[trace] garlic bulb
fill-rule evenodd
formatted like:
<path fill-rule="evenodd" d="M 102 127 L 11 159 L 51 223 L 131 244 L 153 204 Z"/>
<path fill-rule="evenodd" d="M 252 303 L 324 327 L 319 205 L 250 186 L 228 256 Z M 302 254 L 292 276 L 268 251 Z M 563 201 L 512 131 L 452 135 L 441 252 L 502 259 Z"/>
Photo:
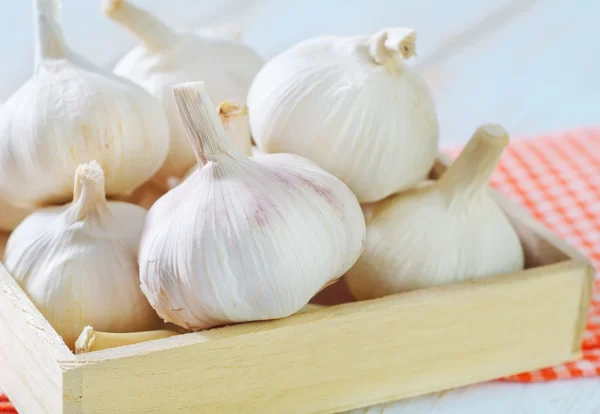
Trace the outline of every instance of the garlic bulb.
<path fill-rule="evenodd" d="M 137 257 L 139 239 L 147 211 L 140 207 L 122 202 L 106 202 L 103 170 L 96 162 L 92 161 L 76 168 L 73 203 L 66 206 L 43 208 L 32 214 L 15 229 L 9 238 L 5 254 L 5 264 L 8 271 L 17 281 L 43 315 L 71 348 L 83 328 L 90 324 L 102 331 L 121 332 L 138 331 L 152 329 L 160 321 L 140 290 Z"/>
<path fill-rule="evenodd" d="M 172 86 L 181 82 L 202 80 L 207 83 L 210 93 L 218 102 L 235 97 L 240 97 L 245 100 L 251 81 L 262 65 L 262 59 L 247 46 L 241 42 L 218 31 L 199 30 L 175 31 L 169 28 L 150 14 L 125 0 L 107 0 L 104 4 L 104 13 L 130 30 L 141 39 L 142 44 L 132 50 L 119 61 L 114 72 L 141 85 L 161 102 L 167 115 L 170 129 L 171 146 L 167 161 L 154 180 L 163 187 L 170 176 L 180 178 L 195 164 L 195 156 L 190 150 L 185 128 L 173 99 Z M 246 152 L 246 143 L 242 142 L 239 150 Z"/>
<path fill-rule="evenodd" d="M 142 89 L 129 81 L 101 71 L 86 60 L 67 49 L 60 28 L 55 20 L 56 0 L 34 0 L 37 35 L 37 48 L 34 74 L 4 105 L 0 119 L 0 193 L 17 206 L 29 207 L 66 202 L 72 197 L 73 174 L 79 164 L 95 159 L 106 169 L 106 191 L 109 196 L 128 194 L 154 174 L 165 159 L 168 149 L 168 128 L 165 116 L 158 102 Z"/>
<path fill-rule="evenodd" d="M 365 224 L 357 199 L 344 184 L 309 161 L 291 154 L 267 155 L 250 159 L 234 149 L 228 139 L 202 82 L 176 85 L 174 93 L 201 168 L 155 203 L 146 219 L 140 247 L 140 270 L 142 289 L 149 301 L 163 319 L 188 329 L 197 330 L 235 322 L 281 318 L 298 311 L 324 286 L 342 276 L 353 264 L 362 250 L 365 234 Z"/>
<path fill-rule="evenodd" d="M 499 125 L 485 124 L 478 129 L 460 155 L 438 181 L 383 200 L 370 209 L 367 225 L 367 239 L 364 253 L 347 275 L 347 283 L 352 293 L 359 299 L 367 299 L 410 290 L 483 278 L 499 274 L 518 271 L 524 267 L 524 254 L 518 235 L 505 215 L 488 193 L 488 181 L 508 140 L 507 132 Z"/>
<path fill-rule="evenodd" d="M 428 87 L 420 76 L 403 61 L 415 55 L 415 31 L 404 28 L 393 28 L 380 31 L 371 36 L 339 37 L 320 37 L 303 41 L 269 61 L 254 79 L 248 97 L 250 124 L 253 138 L 259 148 L 267 153 L 288 152 L 307 157 L 346 183 L 362 203 L 377 201 L 393 193 L 408 189 L 426 177 L 435 159 L 438 141 L 438 126 L 434 103 Z"/>
<path fill-rule="evenodd" d="M 33 211 L 32 209 L 23 208 L 17 207 L 13 205 L 8 201 L 1 197 L 0 198 L 0 231 L 11 231 Z"/>

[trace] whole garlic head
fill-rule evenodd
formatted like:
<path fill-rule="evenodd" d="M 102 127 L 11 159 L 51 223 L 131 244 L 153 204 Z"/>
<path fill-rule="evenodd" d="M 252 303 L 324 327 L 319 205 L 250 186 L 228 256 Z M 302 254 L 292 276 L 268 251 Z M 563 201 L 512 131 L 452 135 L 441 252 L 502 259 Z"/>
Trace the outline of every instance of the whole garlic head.
<path fill-rule="evenodd" d="M 434 103 L 428 87 L 420 76 L 403 61 L 415 55 L 415 31 L 405 28 L 383 29 L 371 36 L 339 37 L 319 37 L 301 42 L 266 63 L 253 82 L 248 97 L 250 124 L 253 138 L 259 148 L 267 153 L 288 152 L 307 157 L 346 183 L 362 203 L 378 201 L 393 193 L 408 189 L 426 177 L 434 161 L 438 143 L 438 124 Z"/>
<path fill-rule="evenodd" d="M 489 195 L 488 181 L 508 140 L 507 132 L 497 124 L 485 124 L 477 130 L 458 158 L 439 180 L 381 201 L 371 208 L 370 217 L 367 223 L 367 240 L 364 253 L 347 275 L 347 283 L 350 290 L 358 299 L 368 299 L 415 289 L 479 279 L 523 269 L 524 263 L 523 249 L 517 233 L 504 213 Z"/>
<path fill-rule="evenodd" d="M 116 74 L 123 76 L 139 84 L 160 101 L 167 115 L 169 123 L 171 143 L 170 151 L 164 166 L 155 178 L 156 183 L 164 187 L 169 177 L 181 178 L 195 163 L 195 156 L 190 150 L 186 132 L 173 97 L 172 86 L 181 82 L 202 80 L 206 82 L 210 93 L 218 102 L 237 97 L 245 99 L 252 80 L 264 62 L 254 51 L 240 41 L 219 31 L 199 30 L 174 31 L 147 12 L 124 0 L 107 0 L 104 4 L 104 13 L 130 30 L 141 39 L 142 43 L 124 56 L 117 64 L 114 70 Z M 235 141 L 234 145 L 240 150 L 245 152 L 250 143 Z"/>
<path fill-rule="evenodd" d="M 367 299 L 422 288 L 484 278 L 503 273 L 519 271 L 524 268 L 524 253 L 517 233 L 503 212 L 489 195 L 488 181 L 504 148 L 508 142 L 508 135 L 502 127 L 494 124 L 486 124 L 478 129 L 460 155 L 439 180 L 384 200 L 369 208 L 367 227 L 367 239 L 364 253 L 347 275 L 347 283 L 352 293 L 359 299 Z"/>
<path fill-rule="evenodd" d="M 43 208 L 32 214 L 15 229 L 9 238 L 5 253 L 5 264 L 8 271 L 17 281 L 35 305 L 61 336 L 67 345 L 72 348 L 79 334 L 86 325 L 92 324 L 100 330 L 115 332 L 141 331 L 154 328 L 160 321 L 140 290 L 137 257 L 139 239 L 147 212 L 140 207 L 122 202 L 106 202 L 103 171 L 96 161 L 78 167 L 76 171 L 73 203 L 66 206 Z"/>
<path fill-rule="evenodd" d="M 281 318 L 298 311 L 323 287 L 342 276 L 353 264 L 362 251 L 365 234 L 365 223 L 356 197 L 343 183 L 308 160 L 289 154 L 267 155 L 251 159 L 236 151 L 229 141 L 202 82 L 177 85 L 173 91 L 201 167 L 187 179 L 156 202 L 147 217 L 140 247 L 140 266 L 142 289 L 151 304 L 162 318 L 187 329 L 198 330 L 235 322 Z"/>
<path fill-rule="evenodd" d="M 136 84 L 104 72 L 67 48 L 60 28 L 55 20 L 56 0 L 34 0 L 37 35 L 37 48 L 34 75 L 4 103 L 0 117 L 0 194 L 18 206 L 30 207 L 67 202 L 72 198 L 72 182 L 75 169 L 82 163 L 95 159 L 103 165 L 106 173 L 106 191 L 109 196 L 127 195 L 155 174 L 166 157 L 168 150 L 168 127 L 165 116 L 158 102 Z"/>

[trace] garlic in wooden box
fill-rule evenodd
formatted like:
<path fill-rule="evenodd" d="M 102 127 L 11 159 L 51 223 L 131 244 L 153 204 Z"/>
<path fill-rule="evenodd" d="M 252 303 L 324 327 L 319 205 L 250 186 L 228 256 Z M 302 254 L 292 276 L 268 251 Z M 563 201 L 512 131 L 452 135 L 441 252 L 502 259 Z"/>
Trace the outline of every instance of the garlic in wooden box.
<path fill-rule="evenodd" d="M 124 0 L 108 0 L 104 2 L 104 13 L 130 30 L 143 42 L 126 54 L 116 65 L 114 72 L 139 84 L 160 101 L 167 115 L 170 131 L 171 145 L 167 159 L 159 174 L 154 179 L 156 184 L 166 189 L 169 177 L 181 178 L 195 163 L 194 153 L 190 150 L 185 128 L 173 99 L 172 88 L 176 83 L 201 80 L 205 82 L 212 97 L 218 102 L 234 98 L 240 98 L 244 101 L 253 78 L 263 64 L 262 60 L 253 50 L 237 39 L 214 30 L 174 30 L 168 27 L 149 13 Z M 246 152 L 246 143 L 233 142 L 239 150 Z"/>
<path fill-rule="evenodd" d="M 7 244 L 5 254 L 5 266 L 39 310 L 61 336 L 67 345 L 72 348 L 79 334 L 86 325 L 94 325 L 97 329 L 115 332 L 126 332 L 152 329 L 159 323 L 159 319 L 140 290 L 137 257 L 140 236 L 147 211 L 140 207 L 127 203 L 105 200 L 104 173 L 101 167 L 94 161 L 78 167 L 75 176 L 73 204 L 43 208 L 27 217 L 12 233 Z"/>
<path fill-rule="evenodd" d="M 308 158 L 346 183 L 362 203 L 378 201 L 391 194 L 408 189 L 426 177 L 435 159 L 438 141 L 438 125 L 434 102 L 428 87 L 422 78 L 404 61 L 415 54 L 415 31 L 405 28 L 382 29 L 371 36 L 337 37 L 318 37 L 301 42 L 267 62 L 253 81 L 248 97 L 250 124 L 253 138 L 260 150 L 268 153 L 289 152 Z"/>
<path fill-rule="evenodd" d="M 0 115 L 0 194 L 16 206 L 31 207 L 68 202 L 72 197 L 74 172 L 78 165 L 96 159 L 106 171 L 106 192 L 110 197 L 129 194 L 155 173 L 166 157 L 169 144 L 167 121 L 160 104 L 143 89 L 127 80 L 102 71 L 84 58 L 69 50 L 65 44 L 62 32 L 56 20 L 57 0 L 34 0 L 36 36 L 34 75 L 5 102 Z"/>
<path fill-rule="evenodd" d="M 356 197 L 342 182 L 307 160 L 289 153 L 249 158 L 237 151 L 230 142 L 202 82 L 177 85 L 173 91 L 200 166 L 192 175 L 157 201 L 151 209 L 145 223 L 140 248 L 140 270 L 142 289 L 151 304 L 162 318 L 187 329 L 198 330 L 236 322 L 282 318 L 298 311 L 322 288 L 342 276 L 354 263 L 362 251 L 365 234 L 365 223 Z"/>
<path fill-rule="evenodd" d="M 489 195 L 488 181 L 504 148 L 508 142 L 508 135 L 502 127 L 494 124 L 486 124 L 478 129 L 460 155 L 439 180 L 391 197 L 365 208 L 367 219 L 367 239 L 364 253 L 347 275 L 347 283 L 352 293 L 359 299 L 367 299 L 415 289 L 479 279 L 499 274 L 520 271 L 524 266 L 524 254 L 518 235 L 504 213 Z"/>

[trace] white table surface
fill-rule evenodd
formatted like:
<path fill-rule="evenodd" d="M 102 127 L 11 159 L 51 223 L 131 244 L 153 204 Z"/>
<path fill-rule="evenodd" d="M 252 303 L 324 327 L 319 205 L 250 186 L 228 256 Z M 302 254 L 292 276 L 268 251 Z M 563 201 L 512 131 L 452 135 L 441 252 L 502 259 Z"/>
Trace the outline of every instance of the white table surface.
<path fill-rule="evenodd" d="M 437 0 L 336 0 L 232 0 L 205 2 L 186 0 L 137 0 L 139 4 L 159 13 L 166 22 L 183 26 L 214 25 L 233 22 L 244 28 L 246 41 L 265 57 L 271 56 L 297 41 L 320 34 L 348 34 L 369 33 L 386 26 L 410 26 L 416 28 L 418 36 L 416 65 L 432 87 L 438 107 L 443 147 L 465 142 L 478 124 L 490 121 L 502 123 L 515 138 L 576 127 L 600 124 L 600 26 L 597 21 L 600 10 L 600 3 L 593 0 Z M 600 379 L 579 379 L 537 384 L 491 382 L 354 411 L 358 413 L 432 414 L 509 413 L 577 414 L 600 413 Z M 62 22 L 70 46 L 107 68 L 136 41 L 127 32 L 102 16 L 96 0 L 63 0 Z M 0 0 L 0 55 L 4 57 L 0 70 L 0 101 L 5 99 L 31 74 L 31 5 L 29 1 Z"/>

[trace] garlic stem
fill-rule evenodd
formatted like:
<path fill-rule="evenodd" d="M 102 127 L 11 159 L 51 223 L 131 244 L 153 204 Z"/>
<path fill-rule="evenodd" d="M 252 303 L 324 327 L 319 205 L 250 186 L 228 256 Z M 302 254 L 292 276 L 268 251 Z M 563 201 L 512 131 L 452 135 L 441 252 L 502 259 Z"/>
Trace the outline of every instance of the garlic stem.
<path fill-rule="evenodd" d="M 166 338 L 180 334 L 179 332 L 168 330 L 156 330 L 141 332 L 122 333 L 102 332 L 96 331 L 90 326 L 86 326 L 78 338 L 75 343 L 75 353 L 78 354 L 107 349 L 128 345 L 144 342 L 152 340 Z"/>
<path fill-rule="evenodd" d="M 416 34 L 414 30 L 409 28 L 393 28 L 389 29 L 384 29 L 374 34 L 369 40 L 369 51 L 371 56 L 375 62 L 382 65 L 391 62 L 397 62 L 396 57 L 398 53 L 405 59 L 409 58 L 416 55 L 415 43 L 416 39 Z"/>
<path fill-rule="evenodd" d="M 137 8 L 126 0 L 105 0 L 103 6 L 103 12 L 110 18 L 120 23 L 141 39 L 147 48 L 154 50 L 164 49 L 174 44 L 177 40 L 177 34 L 162 22 L 151 14 L 142 9 Z"/>
<path fill-rule="evenodd" d="M 181 83 L 173 87 L 175 101 L 183 119 L 186 130 L 200 167 L 210 161 L 214 161 L 218 156 L 227 155 L 235 158 L 237 153 L 226 133 L 224 128 L 217 114 L 215 107 L 205 89 L 204 82 L 191 82 Z"/>
<path fill-rule="evenodd" d="M 458 197 L 466 197 L 470 199 L 488 188 L 488 182 L 504 149 L 508 144 L 508 134 L 504 128 L 496 124 L 485 124 L 477 129 L 469 142 L 464 148 L 459 156 L 438 181 L 436 185 L 451 199 Z"/>
<path fill-rule="evenodd" d="M 65 57 L 67 52 L 62 31 L 56 20 L 59 7 L 58 0 L 34 0 L 33 4 L 35 21 L 34 26 L 36 42 L 36 49 L 35 53 L 36 65 L 45 59 L 60 59 Z"/>
<path fill-rule="evenodd" d="M 87 216 L 90 212 L 96 211 L 110 214 L 106 200 L 104 172 L 99 164 L 95 161 L 90 162 L 79 166 L 76 171 L 75 176 L 73 204 L 77 208 L 72 209 L 74 215 L 72 218 L 75 220 L 80 220 Z"/>

